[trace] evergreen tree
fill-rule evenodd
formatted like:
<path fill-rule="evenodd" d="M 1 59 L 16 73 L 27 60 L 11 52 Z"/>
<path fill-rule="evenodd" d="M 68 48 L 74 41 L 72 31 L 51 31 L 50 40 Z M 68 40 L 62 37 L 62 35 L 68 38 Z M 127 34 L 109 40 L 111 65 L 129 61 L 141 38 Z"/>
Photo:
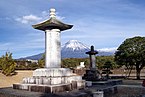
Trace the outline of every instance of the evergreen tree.
<path fill-rule="evenodd" d="M 109 78 L 109 74 L 112 74 L 111 70 L 113 67 L 113 63 L 112 65 L 111 61 L 106 61 L 104 65 L 103 66 L 103 72 L 101 73 L 106 74 L 106 78 L 108 79 Z"/>
<path fill-rule="evenodd" d="M 38 67 L 41 68 L 45 67 L 45 55 L 44 53 L 42 57 L 39 61 L 38 59 Z"/>
<path fill-rule="evenodd" d="M 125 65 L 127 67 L 131 67 L 135 66 L 136 68 L 136 78 L 139 79 L 140 79 L 140 73 L 143 68 L 145 65 L 145 37 L 144 37 L 136 36 L 138 37 L 129 38 L 124 41 L 118 48 L 116 53 L 115 54 L 115 60 L 117 63 L 118 64 L 122 66 L 123 65 Z"/>
<path fill-rule="evenodd" d="M 1 71 L 4 75 L 9 76 L 14 74 L 15 72 L 16 64 L 14 60 L 12 58 L 12 53 L 8 52 L 6 52 L 6 54 L 1 57 L 0 60 L 0 64 L 2 71 Z"/>

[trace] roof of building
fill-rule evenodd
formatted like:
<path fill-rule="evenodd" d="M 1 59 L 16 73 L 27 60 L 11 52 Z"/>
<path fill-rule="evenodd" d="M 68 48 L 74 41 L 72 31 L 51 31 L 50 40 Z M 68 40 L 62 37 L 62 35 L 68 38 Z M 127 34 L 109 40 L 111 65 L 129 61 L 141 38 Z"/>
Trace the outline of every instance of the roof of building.
<path fill-rule="evenodd" d="M 87 54 L 92 55 L 99 54 L 97 53 L 99 52 L 94 50 L 94 46 L 91 46 L 91 50 L 87 52 L 85 53 Z"/>
<path fill-rule="evenodd" d="M 46 31 L 44 30 L 58 29 L 61 31 L 65 30 L 70 29 L 74 26 L 72 25 L 66 24 L 56 19 L 56 13 L 54 8 L 51 8 L 50 11 L 50 19 L 42 22 L 38 24 L 34 25 L 31 26 L 35 29 Z"/>

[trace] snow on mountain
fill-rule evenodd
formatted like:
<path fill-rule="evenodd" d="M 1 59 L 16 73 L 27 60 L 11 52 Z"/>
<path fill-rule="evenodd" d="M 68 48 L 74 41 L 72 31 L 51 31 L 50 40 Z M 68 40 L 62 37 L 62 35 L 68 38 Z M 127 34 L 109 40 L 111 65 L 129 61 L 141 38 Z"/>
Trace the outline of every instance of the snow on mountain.
<path fill-rule="evenodd" d="M 89 50 L 89 47 L 88 47 L 82 43 L 77 40 L 72 40 L 68 41 L 67 43 L 64 43 L 66 44 L 62 46 L 62 51 L 76 51 Z"/>
<path fill-rule="evenodd" d="M 105 48 L 97 49 L 98 53 L 99 52 L 97 56 L 107 56 L 114 55 L 114 54 L 117 49 L 118 48 L 114 47 L 112 48 Z"/>
<path fill-rule="evenodd" d="M 86 55 L 85 52 L 90 50 L 88 46 L 85 45 L 77 40 L 71 40 L 69 41 L 62 46 L 62 48 L 61 52 L 62 58 L 83 58 L 88 56 Z"/>
<path fill-rule="evenodd" d="M 85 53 L 88 51 L 90 51 L 90 47 L 86 45 L 81 42 L 80 42 L 77 40 L 71 40 L 69 41 L 63 45 L 62 44 L 61 51 L 61 57 L 64 58 L 85 58 L 89 56 Z M 99 53 L 95 56 L 107 56 L 114 55 L 114 53 L 116 50 L 116 48 L 104 48 L 100 49 L 94 49 L 97 50 Z M 38 59 L 37 60 L 41 58 L 43 54 L 43 53 L 36 55 L 27 57 L 25 58 L 21 58 L 24 59 L 36 59 L 34 60 Z"/>

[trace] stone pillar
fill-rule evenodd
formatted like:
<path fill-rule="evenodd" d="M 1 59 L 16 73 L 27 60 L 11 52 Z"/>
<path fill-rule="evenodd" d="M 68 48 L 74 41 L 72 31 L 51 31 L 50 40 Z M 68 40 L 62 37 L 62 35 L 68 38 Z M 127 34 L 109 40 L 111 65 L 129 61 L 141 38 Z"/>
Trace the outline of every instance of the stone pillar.
<path fill-rule="evenodd" d="M 48 68 L 60 68 L 61 66 L 60 67 L 61 63 L 61 50 L 60 46 L 61 48 L 60 37 L 60 30 L 58 29 L 52 29 L 50 30 L 45 30 L 45 55 L 46 53 L 45 60 L 45 67 Z"/>
<path fill-rule="evenodd" d="M 94 50 L 94 46 L 91 46 L 91 50 L 85 53 L 89 55 L 90 59 L 90 65 L 89 70 L 86 70 L 86 74 L 84 74 L 83 79 L 85 79 L 87 81 L 95 81 L 99 80 L 99 74 L 100 74 L 97 67 L 96 66 L 96 56 L 94 55 L 98 54 L 98 52 Z"/>
<path fill-rule="evenodd" d="M 50 9 L 50 19 L 43 22 L 39 23 L 35 25 L 33 25 L 32 24 L 33 28 L 40 30 L 45 31 L 45 68 L 60 68 L 61 66 L 61 50 L 60 35 L 61 31 L 68 30 L 66 29 L 70 29 L 74 26 L 72 25 L 64 24 L 64 23 L 56 19 L 56 16 L 55 9 L 51 8 L 53 9 Z"/>
<path fill-rule="evenodd" d="M 88 54 L 89 54 L 90 60 L 90 69 L 95 69 L 96 70 L 97 69 L 96 64 L 96 56 L 94 55 L 98 54 L 98 52 L 94 50 L 94 46 L 91 46 L 91 50 L 88 52 L 85 53 Z"/>
<path fill-rule="evenodd" d="M 89 55 L 90 57 L 90 66 L 91 64 L 90 69 L 97 69 L 96 64 L 96 56 L 94 55 Z"/>

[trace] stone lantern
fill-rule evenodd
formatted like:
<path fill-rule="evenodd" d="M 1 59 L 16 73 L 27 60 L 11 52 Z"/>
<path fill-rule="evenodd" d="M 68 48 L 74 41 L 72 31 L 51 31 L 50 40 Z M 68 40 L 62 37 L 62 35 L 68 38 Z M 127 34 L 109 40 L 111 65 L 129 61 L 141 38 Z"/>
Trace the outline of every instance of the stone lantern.
<path fill-rule="evenodd" d="M 99 76 L 100 74 L 96 66 L 96 54 L 99 54 L 97 53 L 99 52 L 94 50 L 94 46 L 91 46 L 91 50 L 85 53 L 89 55 L 90 63 L 89 70 L 86 70 L 86 73 L 84 74 L 83 79 L 85 79 L 87 81 L 98 81 L 99 80 Z"/>

